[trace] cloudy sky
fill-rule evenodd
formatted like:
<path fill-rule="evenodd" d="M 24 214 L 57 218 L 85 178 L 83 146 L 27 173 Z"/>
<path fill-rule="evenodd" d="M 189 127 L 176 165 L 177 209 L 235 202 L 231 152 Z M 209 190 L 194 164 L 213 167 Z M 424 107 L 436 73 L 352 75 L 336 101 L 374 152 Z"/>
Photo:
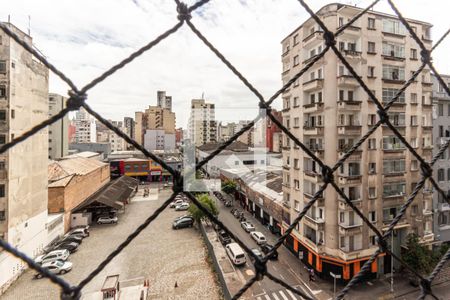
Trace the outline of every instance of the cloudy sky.
<path fill-rule="evenodd" d="M 0 21 L 7 21 L 9 15 L 13 24 L 27 32 L 29 25 L 28 16 L 31 16 L 31 31 L 36 47 L 41 50 L 50 61 L 72 79 L 78 87 L 82 86 L 178 22 L 174 0 L 3 0 L 0 15 Z M 256 114 L 248 108 L 257 106 L 257 99 L 187 27 L 183 26 L 179 31 L 87 93 L 89 104 L 100 113 L 113 120 L 119 120 L 126 116 L 134 116 L 134 112 L 156 103 L 156 90 L 166 90 L 168 95 L 172 95 L 178 126 L 185 127 L 188 116 L 190 99 L 204 97 L 218 107 L 217 119 L 234 120 L 239 113 L 241 118 L 251 119 Z M 281 85 L 280 41 L 309 17 L 296 0 L 213 0 L 193 14 L 192 21 L 215 46 L 234 64 L 265 97 L 270 97 Z M 398 1 L 397 5 L 406 17 L 422 20 L 434 24 L 432 35 L 435 40 L 450 27 L 447 15 L 450 7 L 450 2 L 446 0 L 410 0 Z M 450 42 L 449 37 L 434 53 L 434 62 L 439 72 L 450 74 L 450 60 L 448 53 Z M 68 86 L 54 76 L 50 78 L 50 91 L 66 95 Z M 372 1 L 363 0 L 350 1 L 334 1 L 365 7 Z M 309 0 L 309 5 L 316 11 L 329 1 Z M 374 9 L 392 14 L 386 2 L 382 0 Z M 281 106 L 278 100 L 276 106 Z"/>

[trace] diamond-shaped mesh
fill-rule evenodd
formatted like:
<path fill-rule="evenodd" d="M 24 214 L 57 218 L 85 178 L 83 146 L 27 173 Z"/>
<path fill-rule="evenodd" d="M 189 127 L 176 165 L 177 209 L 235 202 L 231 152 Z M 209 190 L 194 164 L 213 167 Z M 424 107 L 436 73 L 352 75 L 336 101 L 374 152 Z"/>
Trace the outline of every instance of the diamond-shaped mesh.
<path fill-rule="evenodd" d="M 330 185 L 376 235 L 379 248 L 364 264 L 359 271 L 337 295 L 335 299 L 342 299 L 355 284 L 364 280 L 364 276 L 370 271 L 370 266 L 381 253 L 388 253 L 402 265 L 419 278 L 421 285 L 421 299 L 428 295 L 438 298 L 432 293 L 431 283 L 450 257 L 450 249 L 442 258 L 428 277 L 424 277 L 388 249 L 387 242 L 395 227 L 427 180 L 449 204 L 450 198 L 438 185 L 432 177 L 433 173 L 432 167 L 436 161 L 449 146 L 450 141 L 446 142 L 430 162 L 425 161 L 405 139 L 399 131 L 390 121 L 387 113 L 389 109 L 427 65 L 433 72 L 446 93 L 450 95 L 450 90 L 436 71 L 431 60 L 431 53 L 449 33 L 449 30 L 441 37 L 431 50 L 427 50 L 424 44 L 395 6 L 392 0 L 386 0 L 421 49 L 422 65 L 402 87 L 390 101 L 383 106 L 348 62 L 336 46 L 336 37 L 344 31 L 376 4 L 377 0 L 333 33 L 325 25 L 303 0 L 298 1 L 322 29 L 326 47 L 271 97 L 266 101 L 258 91 L 208 40 L 191 22 L 191 13 L 210 0 L 202 0 L 189 7 L 178 0 L 174 0 L 177 5 L 178 21 L 174 26 L 140 49 L 80 89 L 67 77 L 38 52 L 21 39 L 4 24 L 0 22 L 0 27 L 4 32 L 37 58 L 55 74 L 70 86 L 69 98 L 67 102 L 67 108 L 6 144 L 0 147 L 1 154 L 36 133 L 40 130 L 64 117 L 70 111 L 75 111 L 82 107 L 99 121 L 145 155 L 158 163 L 174 177 L 173 193 L 170 197 L 91 272 L 84 280 L 74 286 L 35 263 L 33 259 L 18 250 L 0 238 L 0 246 L 6 251 L 26 262 L 29 267 L 37 271 L 61 287 L 61 299 L 79 299 L 82 288 L 90 281 L 169 205 L 178 193 L 183 192 L 183 175 L 178 171 L 171 168 L 160 158 L 147 150 L 93 110 L 85 101 L 87 97 L 86 92 L 160 42 L 186 24 L 193 32 L 253 93 L 258 98 L 260 108 L 264 108 L 267 115 L 290 139 L 320 166 L 324 184 L 318 190 L 275 244 L 273 249 L 261 259 L 257 256 L 219 220 L 204 207 L 191 192 L 184 192 L 194 204 L 198 206 L 209 218 L 213 222 L 228 233 L 254 260 L 255 274 L 232 298 L 237 299 L 254 283 L 265 276 L 305 299 L 312 298 L 286 283 L 269 272 L 266 267 L 268 259 L 285 240 L 326 188 Z M 376 105 L 380 120 L 332 166 L 328 166 L 322 161 L 271 114 L 271 103 L 287 89 L 330 50 L 333 51 L 352 76 L 369 96 L 369 100 Z M 421 178 L 386 230 L 382 233 L 371 223 L 338 186 L 334 180 L 333 173 L 383 124 L 387 126 L 419 162 L 421 170 Z M 199 169 L 253 126 L 262 117 L 262 113 L 195 166 Z"/>

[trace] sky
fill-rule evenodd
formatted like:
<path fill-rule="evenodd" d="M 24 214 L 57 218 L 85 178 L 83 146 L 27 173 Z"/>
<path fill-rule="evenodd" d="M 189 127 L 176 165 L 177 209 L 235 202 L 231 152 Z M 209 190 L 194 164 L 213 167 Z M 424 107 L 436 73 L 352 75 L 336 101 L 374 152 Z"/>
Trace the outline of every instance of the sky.
<path fill-rule="evenodd" d="M 7 21 L 9 16 L 12 23 L 27 33 L 30 28 L 33 42 L 49 61 L 67 75 L 80 88 L 178 22 L 175 1 L 166 0 L 2 0 L 0 21 Z M 141 111 L 150 105 L 156 105 L 156 91 L 165 90 L 173 99 L 173 109 L 176 113 L 177 127 L 186 127 L 191 99 L 203 97 L 217 106 L 216 119 L 230 121 L 255 118 L 258 100 L 230 70 L 184 25 L 180 30 L 88 92 L 88 104 L 105 117 L 114 120 L 122 120 L 126 116 L 134 117 L 135 111 Z M 192 22 L 262 94 L 267 99 L 281 87 L 281 40 L 308 19 L 309 15 L 296 0 L 212 0 L 192 14 Z M 447 14 L 450 9 L 450 0 L 397 0 L 396 4 L 405 17 L 433 23 L 432 36 L 435 41 L 450 27 Z M 450 46 L 450 37 L 433 53 L 434 63 L 440 73 L 450 74 L 450 57 L 446 51 Z M 66 96 L 69 87 L 52 73 L 49 90 Z M 315 11 L 330 2 L 321 0 L 308 0 L 308 4 Z M 361 7 L 367 7 L 371 1 L 357 0 L 353 1 L 334 1 Z M 393 14 L 386 1 L 382 0 L 375 10 Z M 281 102 L 279 98 L 274 104 L 275 108 L 281 108 Z M 196 1 L 189 0 L 184 3 L 191 4 Z"/>

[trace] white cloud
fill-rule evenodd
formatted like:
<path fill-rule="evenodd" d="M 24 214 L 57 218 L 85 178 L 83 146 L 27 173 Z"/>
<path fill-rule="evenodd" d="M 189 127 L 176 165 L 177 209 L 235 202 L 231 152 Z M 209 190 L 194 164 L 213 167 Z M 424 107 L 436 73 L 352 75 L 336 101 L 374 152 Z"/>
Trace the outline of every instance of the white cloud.
<path fill-rule="evenodd" d="M 6 21 L 9 13 L 13 23 L 26 32 L 29 14 L 31 18 L 31 31 L 35 44 L 49 59 L 56 66 L 70 77 L 80 87 L 135 51 L 178 22 L 174 1 L 159 0 L 81 0 L 77 1 L 63 0 L 58 1 L 44 0 L 7 0 L 2 3 L 1 20 Z M 219 108 L 223 108 L 231 114 L 217 117 L 225 119 L 232 119 L 233 108 L 256 106 L 258 100 L 185 25 L 176 33 L 88 92 L 89 102 L 98 112 L 110 119 L 121 119 L 125 116 L 134 116 L 134 112 L 156 103 L 156 90 L 166 90 L 173 98 L 178 126 L 186 124 L 191 99 L 201 97 L 202 93 Z M 242 73 L 267 98 L 281 87 L 281 40 L 307 19 L 308 15 L 297 1 L 252 0 L 246 1 L 212 1 L 193 14 L 192 22 Z M 446 31 L 449 24 L 445 15 L 449 7 L 447 1 L 434 1 L 432 6 L 428 0 L 396 1 L 404 16 L 434 23 L 433 38 L 435 39 Z M 440 72 L 450 73 L 449 59 L 445 51 L 450 45 L 450 38 L 434 52 L 434 62 Z M 69 87 L 53 75 L 50 82 L 50 91 L 65 94 Z M 322 0 L 308 2 L 315 11 L 328 2 Z M 393 13 L 384 1 L 374 9 Z M 371 1 L 354 1 L 361 7 L 368 5 Z M 276 106 L 281 106 L 278 100 Z"/>

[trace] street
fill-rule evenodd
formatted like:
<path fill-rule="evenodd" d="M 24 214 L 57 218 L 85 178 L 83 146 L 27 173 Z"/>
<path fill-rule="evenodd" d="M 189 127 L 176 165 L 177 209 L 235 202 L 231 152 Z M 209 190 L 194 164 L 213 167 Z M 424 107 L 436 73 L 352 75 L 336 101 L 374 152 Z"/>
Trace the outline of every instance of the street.
<path fill-rule="evenodd" d="M 302 263 L 289 252 L 285 247 L 281 246 L 278 250 L 279 256 L 278 260 L 269 260 L 267 266 L 269 272 L 293 287 L 312 297 L 316 297 L 323 292 L 320 290 L 313 290 L 305 284 L 308 278 L 305 274 Z M 303 298 L 296 294 L 265 277 L 262 281 L 258 281 L 249 288 L 252 299 L 262 300 L 265 299 L 283 300 L 292 299 L 301 299 Z M 256 243 L 246 231 L 241 226 L 240 221 L 233 216 L 230 212 L 231 207 L 225 207 L 221 201 L 217 200 L 217 204 L 220 210 L 219 219 L 240 239 L 250 248 L 259 248 Z M 255 226 L 256 231 L 262 232 L 265 236 L 269 244 L 274 244 L 277 238 L 265 227 L 261 223 L 255 219 L 247 212 L 245 212 L 245 218 Z M 253 264 L 248 261 L 243 267 L 237 268 L 238 272 L 247 280 L 251 278 L 254 274 Z M 328 299 L 327 295 L 324 299 Z"/>

